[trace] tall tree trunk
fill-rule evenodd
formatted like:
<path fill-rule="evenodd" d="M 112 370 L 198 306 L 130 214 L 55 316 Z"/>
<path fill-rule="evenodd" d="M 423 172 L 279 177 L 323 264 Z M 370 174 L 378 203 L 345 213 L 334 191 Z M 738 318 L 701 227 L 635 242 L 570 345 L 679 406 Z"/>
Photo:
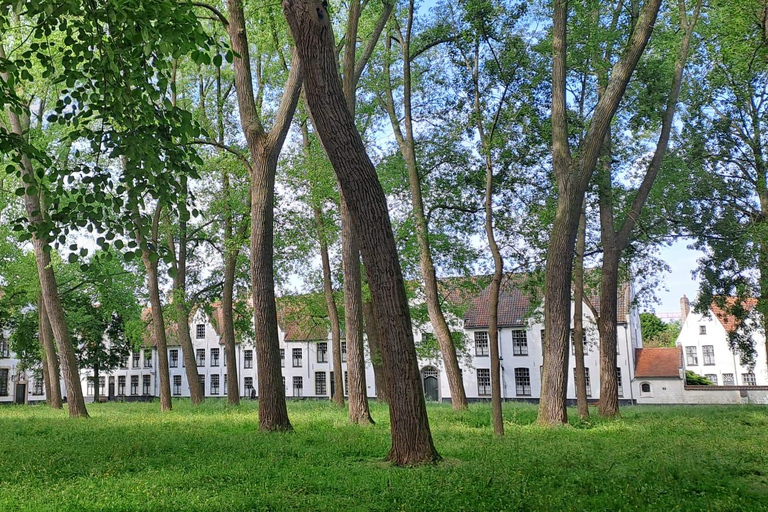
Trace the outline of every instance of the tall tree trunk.
<path fill-rule="evenodd" d="M 345 332 L 347 350 L 347 362 L 349 386 L 349 418 L 352 423 L 363 424 L 373 423 L 370 416 L 366 390 L 364 353 L 363 348 L 363 335 L 362 292 L 359 243 L 343 192 L 340 186 L 340 202 L 342 233 L 342 257 L 344 277 Z M 356 89 L 358 78 L 355 73 L 356 65 L 356 50 L 358 39 L 358 29 L 361 10 L 361 0 L 350 0 L 345 47 L 342 63 L 343 75 L 342 88 L 349 112 L 354 120 L 356 107 Z M 338 371 L 335 375 L 337 389 L 342 376 Z"/>
<path fill-rule="evenodd" d="M 315 222 L 317 229 L 320 242 L 320 248 L 323 276 L 324 295 L 326 303 L 326 307 L 331 327 L 332 345 L 332 351 L 334 375 L 334 392 L 331 400 L 339 406 L 344 406 L 344 385 L 341 352 L 341 342 L 340 323 L 335 300 L 333 293 L 331 271 L 327 240 L 325 236 L 325 231 L 322 213 L 319 207 L 315 206 L 313 210 Z"/>
<path fill-rule="evenodd" d="M 187 252 L 187 222 L 179 219 L 179 237 L 178 250 L 176 250 L 171 230 L 169 228 L 168 237 L 169 248 L 174 256 L 174 262 L 176 273 L 173 279 L 173 301 L 179 338 L 190 394 L 191 404 L 196 405 L 202 403 L 204 399 L 204 391 L 199 382 L 199 377 L 189 325 L 189 318 L 190 314 L 187 302 L 186 286 Z"/>
<path fill-rule="evenodd" d="M 98 403 L 100 398 L 99 379 L 99 374 L 100 372 L 97 364 L 94 368 L 94 374 L 92 378 L 93 379 L 94 393 L 94 403 Z"/>
<path fill-rule="evenodd" d="M 38 181 L 31 161 L 27 156 L 22 154 L 20 164 L 21 177 L 24 188 L 24 203 L 28 221 L 33 231 L 33 246 L 41 287 L 41 294 L 57 345 L 66 388 L 69 413 L 70 417 L 89 417 L 85 406 L 74 347 L 69 333 L 65 315 L 61 303 L 50 257 L 51 248 L 41 227 L 45 221 L 45 211 L 35 186 Z M 19 115 L 11 109 L 6 108 L 13 134 L 23 137 L 25 133 Z M 9 76 L 7 72 L 0 72 L 0 78 L 8 84 Z M 2 44 L 0 44 L 0 58 L 4 59 L 6 55 Z"/>
<path fill-rule="evenodd" d="M 606 131 L 605 162 L 598 184 L 600 197 L 601 239 L 603 244 L 604 251 L 601 275 L 600 316 L 598 320 L 598 329 L 600 336 L 600 365 L 601 369 L 599 415 L 607 417 L 619 416 L 618 385 L 618 378 L 616 370 L 617 352 L 617 306 L 620 262 L 623 252 L 629 244 L 631 234 L 644 206 L 663 161 L 668 145 L 693 31 L 698 19 L 703 0 L 697 0 L 692 16 L 688 17 L 684 1 L 679 3 L 680 28 L 683 35 L 676 59 L 672 81 L 662 122 L 661 130 L 654 154 L 638 191 L 632 202 L 630 209 L 620 229 L 615 229 L 615 219 L 613 207 L 610 159 L 610 130 Z"/>
<path fill-rule="evenodd" d="M 407 167 L 409 178 L 409 187 L 419 249 L 419 260 L 424 286 L 425 299 L 430 320 L 439 345 L 449 384 L 452 405 L 455 410 L 463 410 L 467 408 L 467 400 L 457 356 L 448 324 L 442 311 L 435 268 L 431 253 L 428 224 L 425 214 L 421 184 L 415 150 L 411 98 L 411 64 L 410 45 L 414 6 L 412 0 L 409 5 L 408 21 L 405 33 L 399 32 L 403 63 L 403 94 L 404 134 L 400 127 L 400 120 L 396 113 L 389 70 L 387 65 L 384 70 L 386 81 L 387 110 L 396 140 Z"/>
<path fill-rule="evenodd" d="M 363 302 L 363 310 L 365 330 L 368 341 L 371 363 L 373 368 L 377 401 L 381 403 L 388 403 L 387 391 L 388 387 L 385 380 L 386 376 L 383 371 L 380 347 L 380 337 L 378 327 L 372 302 L 369 300 Z"/>
<path fill-rule="evenodd" d="M 152 332 L 158 356 L 159 388 L 161 411 L 165 412 L 172 409 L 171 393 L 167 347 L 165 324 L 159 290 L 158 277 L 158 267 L 157 260 L 152 260 L 150 250 L 142 249 L 142 258 L 147 274 L 150 304 L 153 327 Z M 190 391 L 194 384 L 190 383 Z M 160 216 L 156 212 L 156 217 Z M 185 362 L 187 357 L 185 353 Z"/>
<path fill-rule="evenodd" d="M 558 188 L 558 201 L 547 253 L 545 292 L 545 318 L 546 340 L 544 346 L 544 359 L 538 423 L 544 425 L 562 424 L 567 421 L 566 402 L 572 268 L 574 248 L 580 213 L 585 191 L 593 173 L 607 131 L 623 96 L 630 78 L 649 40 L 660 6 L 660 0 L 649 0 L 644 3 L 622 55 L 613 67 L 605 91 L 596 106 L 577 159 L 572 159 L 569 144 L 566 99 L 566 73 L 568 0 L 555 0 L 553 8 L 552 123 L 552 142 L 553 168 Z"/>
<path fill-rule="evenodd" d="M 584 355 L 584 329 L 583 325 L 584 283 L 584 257 L 586 241 L 586 216 L 583 207 L 579 220 L 573 276 L 574 284 L 574 315 L 573 319 L 574 331 L 573 339 L 575 356 L 575 383 L 578 413 L 581 420 L 587 420 L 589 416 L 586 383 L 586 375 Z"/>
<path fill-rule="evenodd" d="M 39 335 L 45 358 L 46 365 L 44 375 L 44 379 L 46 387 L 46 393 L 48 404 L 55 409 L 62 409 L 62 400 L 60 382 L 59 362 L 55 347 L 53 334 L 49 320 L 42 297 L 38 302 L 39 324 Z"/>
<path fill-rule="evenodd" d="M 277 319 L 274 290 L 273 242 L 274 186 L 277 161 L 293 116 L 301 88 L 302 74 L 298 58 L 295 53 L 280 105 L 272 129 L 266 132 L 259 118 L 259 112 L 254 95 L 245 17 L 241 0 L 228 0 L 229 23 L 227 27 L 232 49 L 240 56 L 234 60 L 235 84 L 242 129 L 254 164 L 251 177 L 251 225 L 250 256 L 259 396 L 259 427 L 265 431 L 283 431 L 292 429 L 287 413 L 280 361 Z"/>
<path fill-rule="evenodd" d="M 350 222 L 342 222 L 342 258 L 345 268 L 344 293 L 345 299 L 345 323 L 347 347 L 347 361 L 349 388 L 349 418 L 352 423 L 364 425 L 372 424 L 366 390 L 365 369 L 363 339 L 362 288 L 357 240 Z M 342 218 L 351 219 L 343 196 L 341 202 Z M 348 264 L 351 268 L 347 271 Z"/>
<path fill-rule="evenodd" d="M 324 2 L 317 0 L 283 0 L 282 4 L 306 75 L 305 84 L 306 97 L 320 138 L 336 173 L 358 234 L 380 331 L 389 333 L 386 340 L 382 339 L 381 350 L 385 373 L 394 377 L 387 380 L 389 397 L 397 397 L 390 404 L 392 444 L 388 459 L 397 465 L 410 465 L 433 461 L 439 458 L 432 441 L 420 379 L 407 298 L 384 193 L 347 106 L 339 77 L 330 21 Z"/>

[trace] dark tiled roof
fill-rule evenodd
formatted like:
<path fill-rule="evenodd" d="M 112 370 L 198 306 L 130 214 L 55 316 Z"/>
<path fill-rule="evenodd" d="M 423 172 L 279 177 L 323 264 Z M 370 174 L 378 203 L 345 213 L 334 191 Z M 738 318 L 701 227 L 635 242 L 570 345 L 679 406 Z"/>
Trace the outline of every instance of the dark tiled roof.
<path fill-rule="evenodd" d="M 631 305 L 630 287 L 629 283 L 624 283 L 619 285 L 617 303 L 617 320 L 619 324 L 628 323 L 627 317 L 630 311 Z M 589 301 L 595 308 L 599 316 L 600 308 L 600 297 L 599 293 L 589 293 Z"/>
<path fill-rule="evenodd" d="M 516 285 L 516 280 L 505 278 L 502 283 L 499 295 L 498 312 L 498 327 L 523 326 L 530 311 L 531 301 L 529 296 L 519 289 Z M 464 321 L 464 327 L 468 329 L 481 328 L 487 328 L 489 321 L 489 305 L 490 284 L 483 291 L 472 300 L 472 304 L 465 314 Z"/>
<path fill-rule="evenodd" d="M 283 340 L 287 342 L 306 341 L 321 341 L 327 339 L 330 329 L 324 297 L 322 293 L 277 298 L 277 310 L 278 322 L 285 335 Z"/>
<path fill-rule="evenodd" d="M 636 349 L 636 363 L 635 376 L 639 378 L 668 377 L 679 378 L 682 361 L 682 350 L 677 347 L 673 348 L 652 348 Z"/>

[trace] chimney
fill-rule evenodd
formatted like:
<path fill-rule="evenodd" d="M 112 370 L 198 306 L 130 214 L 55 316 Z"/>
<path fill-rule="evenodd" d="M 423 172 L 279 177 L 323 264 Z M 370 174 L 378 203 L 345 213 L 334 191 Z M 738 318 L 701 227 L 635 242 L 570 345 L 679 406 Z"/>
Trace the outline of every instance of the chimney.
<path fill-rule="evenodd" d="M 685 293 L 680 300 L 681 314 L 681 324 L 685 323 L 686 319 L 690 312 L 690 303 Z"/>

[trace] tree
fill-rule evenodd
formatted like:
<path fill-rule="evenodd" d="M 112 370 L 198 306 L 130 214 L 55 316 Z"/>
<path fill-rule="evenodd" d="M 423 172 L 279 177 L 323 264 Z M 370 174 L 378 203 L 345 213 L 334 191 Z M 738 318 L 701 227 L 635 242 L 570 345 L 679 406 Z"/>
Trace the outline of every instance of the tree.
<path fill-rule="evenodd" d="M 613 65 L 604 93 L 597 102 L 585 137 L 579 147 L 576 158 L 572 156 L 569 138 L 567 101 L 567 50 L 568 1 L 555 0 L 553 7 L 552 47 L 553 51 L 552 78 L 552 163 L 558 191 L 557 209 L 551 230 L 547 255 L 545 293 L 545 324 L 546 334 L 538 424 L 555 425 L 567 422 L 566 404 L 568 345 L 570 334 L 571 288 L 574 246 L 584 194 L 593 173 L 611 123 L 633 72 L 649 40 L 660 6 L 660 0 L 648 0 L 644 4 L 633 24 L 630 37 L 618 61 Z M 623 2 L 615 10 L 615 16 L 619 16 Z"/>
<path fill-rule="evenodd" d="M 665 323 L 652 313 L 640 313 L 640 320 L 643 343 L 644 347 L 674 347 L 681 328 L 680 322 Z"/>
<path fill-rule="evenodd" d="M 334 168 L 358 234 L 380 332 L 389 333 L 381 345 L 382 358 L 389 388 L 392 446 L 388 459 L 397 465 L 410 465 L 433 461 L 439 458 L 433 444 L 421 384 L 408 309 L 408 303 L 384 194 L 347 105 L 338 73 L 329 14 L 323 2 L 312 0 L 283 0 L 282 6 L 295 41 L 298 56 L 305 69 L 305 88 L 307 100 L 319 136 Z"/>

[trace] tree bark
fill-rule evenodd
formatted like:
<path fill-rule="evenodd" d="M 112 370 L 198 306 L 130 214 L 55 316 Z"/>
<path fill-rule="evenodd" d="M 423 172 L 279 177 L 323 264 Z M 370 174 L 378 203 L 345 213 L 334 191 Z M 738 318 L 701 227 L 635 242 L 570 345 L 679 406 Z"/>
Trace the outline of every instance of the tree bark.
<path fill-rule="evenodd" d="M 282 5 L 306 74 L 305 85 L 306 97 L 320 138 L 336 173 L 358 234 L 380 331 L 389 333 L 381 346 L 383 365 L 388 376 L 389 396 L 398 398 L 390 403 L 392 445 L 388 459 L 397 465 L 410 465 L 434 461 L 439 458 L 432 441 L 420 379 L 406 294 L 384 193 L 347 106 L 339 77 L 329 16 L 323 1 L 318 0 L 283 0 Z"/>
<path fill-rule="evenodd" d="M 259 111 L 254 96 L 246 24 L 241 0 L 228 0 L 229 23 L 227 27 L 232 49 L 241 57 L 234 59 L 235 82 L 241 125 L 254 165 L 251 177 L 251 225 L 250 256 L 259 396 L 259 426 L 262 431 L 284 431 L 292 429 L 287 413 L 280 361 L 277 319 L 274 290 L 274 278 L 273 251 L 274 184 L 277 161 L 296 107 L 302 83 L 302 72 L 295 52 L 281 102 L 272 129 L 266 132 L 259 118 Z"/>
<path fill-rule="evenodd" d="M 88 417 L 79 376 L 76 354 L 68 329 L 66 317 L 61 304 L 50 255 L 52 249 L 41 227 L 45 221 L 45 212 L 37 192 L 33 187 L 38 181 L 31 161 L 27 155 L 22 154 L 20 164 L 21 177 L 24 188 L 24 202 L 27 219 L 33 231 L 33 246 L 41 287 L 41 295 L 57 345 L 67 393 L 67 400 L 70 417 Z M 19 114 L 7 107 L 6 112 L 9 118 L 12 133 L 24 137 L 24 132 Z M 9 79 L 8 72 L 1 72 L 0 77 L 6 84 Z M 0 58 L 7 57 L 2 44 L 0 44 Z"/>
<path fill-rule="evenodd" d="M 93 379 L 94 393 L 94 403 L 98 403 L 100 401 L 99 376 L 100 371 L 98 366 L 94 366 L 94 374 L 92 378 Z"/>
<path fill-rule="evenodd" d="M 573 319 L 574 331 L 573 339 L 575 356 L 575 383 L 577 402 L 577 408 L 580 419 L 588 421 L 589 413 L 586 384 L 586 375 L 584 353 L 583 303 L 584 289 L 584 257 L 586 241 L 586 217 L 583 207 L 579 221 L 573 274 L 574 286 L 574 315 Z"/>
<path fill-rule="evenodd" d="M 388 403 L 387 391 L 388 387 L 385 380 L 386 376 L 383 370 L 380 349 L 380 337 L 378 327 L 372 302 L 369 300 L 363 302 L 363 310 L 365 330 L 368 341 L 371 362 L 374 373 L 376 396 L 377 401 L 381 403 Z"/>
<path fill-rule="evenodd" d="M 362 288 L 357 240 L 351 222 L 342 222 L 342 258 L 345 269 L 344 289 L 345 293 L 345 324 L 347 348 L 347 363 L 349 386 L 349 419 L 351 423 L 365 425 L 372 424 L 366 390 L 365 369 L 363 339 Z M 343 196 L 341 200 L 342 219 L 352 220 Z"/>
<path fill-rule="evenodd" d="M 384 67 L 387 110 L 396 140 L 407 167 L 409 178 L 409 187 L 419 249 L 419 260 L 424 286 L 425 299 L 430 320 L 439 345 L 449 384 L 453 410 L 463 410 L 467 408 L 467 400 L 455 347 L 451 335 L 450 329 L 441 308 L 435 266 L 432 258 L 429 237 L 429 228 L 425 214 L 421 184 L 415 150 L 411 97 L 411 57 L 410 52 L 411 32 L 413 21 L 413 2 L 409 2 L 408 21 L 405 33 L 399 31 L 400 44 L 402 52 L 404 134 L 400 127 L 400 122 L 395 110 L 391 79 L 388 66 Z"/>
<path fill-rule="evenodd" d="M 568 137 L 566 94 L 567 16 L 568 0 L 554 0 L 553 29 L 552 114 L 552 142 L 553 168 L 558 188 L 558 201 L 547 253 L 545 289 L 545 326 L 547 337 L 544 347 L 544 359 L 538 423 L 544 425 L 555 425 L 567 422 L 566 402 L 571 290 L 574 248 L 580 212 L 586 188 L 593 173 L 607 131 L 623 96 L 630 78 L 649 40 L 660 6 L 660 0 L 649 0 L 644 4 L 622 56 L 612 69 L 606 89 L 596 106 L 578 158 L 574 161 L 571 156 Z"/>
<path fill-rule="evenodd" d="M 44 379 L 48 404 L 55 409 L 62 409 L 62 398 L 61 394 L 59 362 L 55 347 L 53 334 L 50 322 L 47 315 L 42 297 L 38 302 L 39 324 L 39 332 L 40 340 L 43 350 L 45 364 Z"/>
<path fill-rule="evenodd" d="M 315 205 L 313 212 L 320 242 L 320 248 L 323 276 L 324 295 L 329 319 L 331 327 L 332 345 L 332 351 L 334 375 L 334 392 L 330 399 L 339 406 L 344 406 L 344 384 L 341 353 L 341 337 L 339 317 L 333 292 L 330 262 L 328 251 L 328 247 L 322 215 L 321 209 Z"/>
<path fill-rule="evenodd" d="M 598 185 L 600 200 L 601 238 L 604 250 L 601 274 L 600 316 L 598 320 L 598 329 L 600 337 L 600 364 L 601 368 L 599 414 L 605 417 L 615 417 L 619 415 L 618 378 L 616 371 L 617 351 L 617 306 L 620 262 L 623 253 L 630 241 L 630 237 L 661 167 L 668 145 L 693 31 L 699 15 L 703 0 L 697 0 L 692 17 L 688 18 L 684 2 L 679 2 L 680 28 L 683 35 L 676 59 L 673 77 L 662 122 L 662 127 L 653 157 L 621 228 L 616 229 L 612 195 L 612 184 L 610 162 L 610 129 L 607 133 L 605 145 L 606 155 Z"/>
<path fill-rule="evenodd" d="M 204 391 L 199 382 L 199 377 L 189 325 L 190 310 L 187 301 L 186 287 L 187 263 L 187 225 L 186 221 L 179 219 L 179 237 L 178 250 L 176 250 L 171 230 L 169 230 L 168 237 L 169 248 L 174 257 L 174 264 L 176 271 L 173 281 L 173 294 L 177 328 L 190 395 L 191 404 L 196 405 L 202 403 L 204 399 Z"/>

